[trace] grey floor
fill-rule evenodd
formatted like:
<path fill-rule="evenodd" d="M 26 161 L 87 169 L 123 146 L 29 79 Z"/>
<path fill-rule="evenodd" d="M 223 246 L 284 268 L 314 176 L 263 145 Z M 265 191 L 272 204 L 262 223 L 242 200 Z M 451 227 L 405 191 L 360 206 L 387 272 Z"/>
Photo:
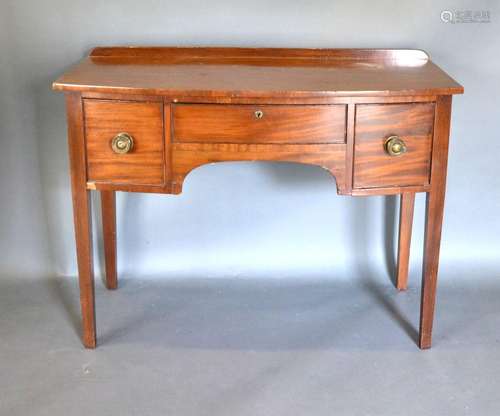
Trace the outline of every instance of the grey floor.
<path fill-rule="evenodd" d="M 419 288 L 416 280 L 407 293 L 397 293 L 390 282 L 366 280 L 228 279 L 148 279 L 131 277 L 120 280 L 120 290 L 109 292 L 97 281 L 98 350 L 83 350 L 79 338 L 79 310 L 76 280 L 72 278 L 32 281 L 2 279 L 0 283 L 0 415 L 142 415 L 273 415 L 500 415 L 500 286 L 448 283 L 440 286 L 433 350 L 419 351 L 415 345 L 419 303 Z"/>

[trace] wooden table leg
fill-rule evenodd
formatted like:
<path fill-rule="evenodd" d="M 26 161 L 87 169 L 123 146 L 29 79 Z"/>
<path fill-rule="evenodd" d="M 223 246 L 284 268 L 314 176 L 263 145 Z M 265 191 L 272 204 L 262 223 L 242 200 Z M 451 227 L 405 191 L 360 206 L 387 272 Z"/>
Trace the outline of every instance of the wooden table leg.
<path fill-rule="evenodd" d="M 116 289 L 118 284 L 117 277 L 117 264 L 116 229 L 116 204 L 115 191 L 101 191 L 101 208 L 102 214 L 103 234 L 105 258 L 106 278 L 106 287 L 109 289 Z"/>
<path fill-rule="evenodd" d="M 440 244 L 441 231 L 444 203 L 444 193 L 434 191 L 427 194 L 426 220 L 425 233 L 424 256 L 422 287 L 421 314 L 420 321 L 420 348 L 426 349 L 431 347 L 432 332 L 436 292 Z"/>
<path fill-rule="evenodd" d="M 449 131 L 451 107 L 451 96 L 439 96 L 436 102 L 436 108 L 432 154 L 432 162 L 430 183 L 432 189 L 427 193 L 426 206 L 426 217 L 424 251 L 422 286 L 421 295 L 421 309 L 419 343 L 420 348 L 425 349 L 430 348 L 432 343 L 432 333 L 436 292 L 441 234 L 444 206 L 449 136 Z"/>
<path fill-rule="evenodd" d="M 80 299 L 82 315 L 83 345 L 88 348 L 96 348 L 96 343 L 95 307 L 94 292 L 94 280 L 92 250 L 92 233 L 91 214 L 90 191 L 73 190 L 73 207 L 75 222 L 75 231 L 77 254 L 80 292 Z"/>
<path fill-rule="evenodd" d="M 399 231 L 398 249 L 397 270 L 397 290 L 407 290 L 409 262 L 413 218 L 414 209 L 415 193 L 403 193 L 401 196 L 400 208 Z"/>
<path fill-rule="evenodd" d="M 92 251 L 92 232 L 90 192 L 86 189 L 86 167 L 84 143 L 82 102 L 79 94 L 70 93 L 66 97 L 68 120 L 69 155 L 71 172 L 71 182 L 77 257 L 80 292 L 80 299 L 82 315 L 82 340 L 85 348 L 96 348 L 96 342 L 94 281 Z"/>

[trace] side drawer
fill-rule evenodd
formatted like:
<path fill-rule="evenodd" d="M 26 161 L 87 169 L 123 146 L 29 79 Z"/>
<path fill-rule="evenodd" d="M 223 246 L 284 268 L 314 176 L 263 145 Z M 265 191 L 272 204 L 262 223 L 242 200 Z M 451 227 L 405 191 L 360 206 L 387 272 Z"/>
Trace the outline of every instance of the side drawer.
<path fill-rule="evenodd" d="M 87 161 L 87 181 L 122 184 L 160 185 L 164 183 L 164 149 L 163 104 L 159 102 L 143 102 L 84 99 L 84 115 Z M 113 148 L 113 140 L 119 133 L 127 133 L 132 139 L 132 148 L 124 153 L 118 153 Z"/>
<path fill-rule="evenodd" d="M 286 143 L 290 144 L 323 143 L 344 143 L 346 135 L 346 105 L 230 105 L 208 104 L 176 104 L 173 111 L 173 121 L 174 141 L 180 142 L 217 143 Z"/>
<path fill-rule="evenodd" d="M 356 106 L 354 149 L 354 159 L 353 188 L 373 188 L 380 187 L 425 185 L 429 184 L 434 114 L 434 103 L 411 103 L 409 104 L 362 104 Z M 406 151 L 399 155 L 390 155 L 386 147 L 386 141 L 394 136 L 403 141 Z"/>

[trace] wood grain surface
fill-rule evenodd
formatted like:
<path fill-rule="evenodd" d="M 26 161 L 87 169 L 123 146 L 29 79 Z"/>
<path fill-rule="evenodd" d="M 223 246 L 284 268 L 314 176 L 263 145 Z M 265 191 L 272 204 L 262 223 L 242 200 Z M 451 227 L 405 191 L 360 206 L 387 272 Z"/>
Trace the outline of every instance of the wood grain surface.
<path fill-rule="evenodd" d="M 229 48 L 99 48 L 52 84 L 55 89 L 70 91 L 82 91 L 169 96 L 173 98 L 188 97 L 276 97 L 394 96 L 450 94 L 463 92 L 463 88 L 438 67 L 432 63 L 424 52 L 417 50 L 326 49 Z"/>
<path fill-rule="evenodd" d="M 87 175 L 88 181 L 122 184 L 139 184 L 158 185 L 164 183 L 164 143 L 163 120 L 163 103 L 100 100 L 84 99 L 84 105 L 87 159 Z M 115 154 L 111 147 L 111 141 L 119 132 L 126 132 L 133 136 L 134 144 L 133 149 L 127 154 Z"/>
<path fill-rule="evenodd" d="M 311 143 L 344 143 L 346 126 L 346 105 L 221 105 L 199 104 L 182 104 L 174 106 L 173 120 L 174 142 L 226 143 L 288 143 L 292 144 Z M 257 112 L 261 117 L 257 117 Z"/>
<path fill-rule="evenodd" d="M 96 348 L 96 340 L 95 302 L 94 283 L 93 252 L 91 203 L 90 193 L 86 187 L 85 139 L 84 134 L 83 111 L 82 99 L 79 94 L 72 93 L 66 96 L 66 104 L 68 124 L 68 134 L 69 154 L 73 208 L 73 214 L 75 233 L 80 294 L 80 301 L 82 317 L 82 342 L 86 348 Z"/>
<path fill-rule="evenodd" d="M 431 173 L 431 190 L 427 193 L 426 202 L 426 217 L 425 230 L 424 253 L 422 273 L 421 306 L 419 340 L 419 346 L 423 349 L 430 348 L 432 343 L 432 334 L 436 296 L 438 269 L 445 196 L 447 169 L 452 96 L 438 97 L 436 105 L 436 113 L 434 131 L 432 166 Z"/>
<path fill-rule="evenodd" d="M 337 188 L 339 193 L 345 193 L 345 178 L 344 174 L 345 156 L 345 144 L 306 145 L 250 144 L 218 144 L 174 143 L 172 155 L 173 179 L 173 193 L 181 192 L 184 179 L 187 174 L 195 168 L 208 163 L 228 161 L 272 161 L 293 162 L 316 165 L 328 170 L 336 179 Z"/>
<path fill-rule="evenodd" d="M 425 52 L 417 50 L 352 49 L 202 48 L 142 47 L 95 48 L 89 56 L 53 83 L 53 88 L 66 92 L 72 190 L 82 316 L 82 340 L 87 349 L 96 347 L 96 338 L 90 190 L 101 190 L 107 287 L 116 288 L 116 220 L 115 191 L 170 193 L 180 193 L 187 174 L 198 167 L 210 163 L 236 161 L 272 161 L 311 164 L 325 169 L 335 177 L 338 194 L 350 195 L 379 195 L 402 194 L 398 257 L 398 288 L 406 288 L 415 192 L 427 192 L 419 347 L 428 349 L 431 345 L 445 189 L 452 94 L 463 93 L 463 87 L 432 63 Z M 134 139 L 134 147 L 128 154 L 116 154 L 111 147 L 111 140 L 120 132 L 128 132 Z M 397 157 L 387 155 L 384 145 L 386 138 L 398 135 L 406 144 L 407 152 Z M 262 117 L 255 117 L 255 111 L 262 111 Z"/>
<path fill-rule="evenodd" d="M 102 231 L 104 247 L 105 269 L 105 281 L 107 289 L 117 289 L 118 284 L 117 273 L 117 248 L 116 225 L 116 191 L 100 191 L 101 199 Z"/>
<path fill-rule="evenodd" d="M 354 147 L 354 188 L 371 188 L 393 186 L 425 185 L 429 183 L 434 105 L 430 103 L 419 103 L 415 104 L 369 104 L 356 106 L 356 117 Z M 397 135 L 406 142 L 407 152 L 399 156 L 392 156 L 387 153 L 384 146 L 386 139 L 392 135 Z"/>
<path fill-rule="evenodd" d="M 397 265 L 397 274 L 396 278 L 398 290 L 406 290 L 408 283 L 409 262 L 411 241 L 413 219 L 415 198 L 415 193 L 411 192 L 406 192 L 401 194 L 399 220 L 398 250 Z"/>

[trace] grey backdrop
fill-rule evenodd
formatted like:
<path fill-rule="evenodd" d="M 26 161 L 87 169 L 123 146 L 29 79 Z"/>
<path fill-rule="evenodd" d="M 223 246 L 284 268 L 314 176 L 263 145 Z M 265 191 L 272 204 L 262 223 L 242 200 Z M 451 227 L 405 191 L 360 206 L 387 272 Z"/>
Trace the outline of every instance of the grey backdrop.
<path fill-rule="evenodd" d="M 0 7 L 0 208 L 0 270 L 2 276 L 35 277 L 76 274 L 63 95 L 51 91 L 51 82 L 68 67 L 86 55 L 96 45 L 180 45 L 421 48 L 429 52 L 433 60 L 465 86 L 465 95 L 454 98 L 448 188 L 442 251 L 442 279 L 468 278 L 468 271 L 484 269 L 483 276 L 499 277 L 500 241 L 500 180 L 498 122 L 500 114 L 500 34 L 498 1 L 417 1 L 388 0 L 376 2 L 348 1 L 196 1 L 124 0 L 120 1 L 68 0 L 2 0 Z M 268 276 L 275 277 L 319 275 L 346 278 L 367 271 L 382 276 L 392 269 L 397 201 L 394 197 L 349 198 L 337 196 L 332 178 L 319 168 L 291 164 L 229 163 L 201 167 L 188 176 L 182 196 L 118 194 L 119 269 L 122 276 Z M 443 10 L 489 10 L 491 24 L 446 24 L 439 19 Z M 417 197 L 412 252 L 412 285 L 420 271 L 424 197 Z"/>

